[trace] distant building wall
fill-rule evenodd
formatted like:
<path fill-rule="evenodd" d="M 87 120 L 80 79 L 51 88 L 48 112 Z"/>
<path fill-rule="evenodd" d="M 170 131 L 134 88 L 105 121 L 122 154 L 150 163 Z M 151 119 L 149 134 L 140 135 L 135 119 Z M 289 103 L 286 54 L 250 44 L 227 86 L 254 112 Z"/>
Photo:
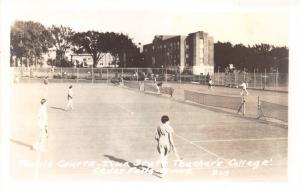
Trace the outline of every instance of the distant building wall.
<path fill-rule="evenodd" d="M 187 36 L 165 36 L 161 35 L 155 37 L 152 43 L 143 46 L 144 53 L 145 65 L 148 67 L 154 67 L 158 68 L 165 67 L 180 67 L 182 71 L 185 68 L 192 68 L 194 74 L 202 74 L 213 73 L 214 69 L 214 51 L 213 47 L 214 45 L 213 38 L 206 33 L 202 31 L 197 31 L 199 32 L 191 33 Z"/>

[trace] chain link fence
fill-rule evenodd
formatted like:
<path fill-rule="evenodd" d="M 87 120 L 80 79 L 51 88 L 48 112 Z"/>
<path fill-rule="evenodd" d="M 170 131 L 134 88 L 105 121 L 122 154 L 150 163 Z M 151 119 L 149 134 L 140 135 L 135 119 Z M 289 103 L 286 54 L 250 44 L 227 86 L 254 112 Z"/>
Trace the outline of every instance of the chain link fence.
<path fill-rule="evenodd" d="M 213 85 L 237 88 L 243 81 L 247 83 L 249 88 L 267 90 L 288 91 L 288 74 L 275 72 L 271 73 L 264 72 L 260 73 L 249 73 L 243 72 L 223 73 L 205 74 L 195 75 L 190 67 L 182 70 L 176 67 L 172 68 L 56 68 L 35 68 L 20 67 L 16 68 L 12 68 L 14 77 L 14 79 L 30 80 L 42 78 L 48 76 L 49 79 L 64 82 L 69 81 L 78 82 L 107 83 L 116 78 L 122 78 L 128 81 L 138 81 L 142 78 L 164 82 L 185 83 L 194 83 L 206 85 L 210 77 L 213 81 Z"/>

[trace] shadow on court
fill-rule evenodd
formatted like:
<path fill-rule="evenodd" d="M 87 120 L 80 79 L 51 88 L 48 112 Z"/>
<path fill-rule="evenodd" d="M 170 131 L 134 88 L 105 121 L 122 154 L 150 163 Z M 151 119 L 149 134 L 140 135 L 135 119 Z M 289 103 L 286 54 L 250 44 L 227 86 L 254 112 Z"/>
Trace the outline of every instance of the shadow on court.
<path fill-rule="evenodd" d="M 18 140 L 10 139 L 10 141 L 21 146 L 27 147 L 28 149 L 32 149 L 32 145 L 19 141 Z"/>
<path fill-rule="evenodd" d="M 145 165 L 137 165 L 129 161 L 109 155 L 105 155 L 103 156 L 109 159 L 109 160 L 117 162 L 122 164 L 126 164 L 127 163 L 129 167 L 134 168 L 136 168 L 142 171 L 147 172 L 151 172 L 151 171 L 153 172 L 152 175 L 159 178 L 163 178 L 160 175 L 162 174 L 158 171 L 156 171 Z"/>
<path fill-rule="evenodd" d="M 65 111 L 65 109 L 64 108 L 56 107 L 50 107 L 51 109 L 62 110 L 60 111 Z"/>

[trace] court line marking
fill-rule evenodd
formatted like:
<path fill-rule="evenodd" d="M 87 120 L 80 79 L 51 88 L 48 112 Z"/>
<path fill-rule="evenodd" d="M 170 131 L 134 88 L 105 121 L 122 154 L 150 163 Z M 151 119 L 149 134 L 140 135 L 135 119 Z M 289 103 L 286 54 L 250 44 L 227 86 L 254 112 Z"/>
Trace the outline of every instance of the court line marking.
<path fill-rule="evenodd" d="M 263 141 L 278 140 L 286 140 L 289 138 L 283 137 L 277 137 L 273 138 L 257 138 L 241 139 L 229 139 L 213 140 L 202 140 L 190 141 L 194 143 L 200 142 L 198 143 L 202 142 L 204 143 L 207 142 L 228 142 L 243 141 Z"/>
<path fill-rule="evenodd" d="M 132 115 L 134 114 L 134 112 L 119 104 L 112 104 L 119 107 L 124 110 L 128 112 Z"/>
<path fill-rule="evenodd" d="M 228 160 L 218 155 L 217 154 L 210 151 L 194 143 L 186 138 L 175 133 L 173 133 L 175 136 L 194 146 L 200 150 L 204 151 L 211 155 L 223 160 L 227 161 Z"/>

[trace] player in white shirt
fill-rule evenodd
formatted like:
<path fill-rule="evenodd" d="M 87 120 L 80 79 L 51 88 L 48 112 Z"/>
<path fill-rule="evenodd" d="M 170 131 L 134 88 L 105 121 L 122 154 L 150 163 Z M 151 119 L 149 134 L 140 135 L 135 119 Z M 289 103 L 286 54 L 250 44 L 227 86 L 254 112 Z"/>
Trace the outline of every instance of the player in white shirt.
<path fill-rule="evenodd" d="M 208 88 L 211 89 L 212 89 L 213 82 L 211 78 L 210 77 L 208 84 Z"/>
<path fill-rule="evenodd" d="M 174 151 L 175 153 L 175 147 L 173 139 L 173 135 L 172 135 L 174 131 L 172 127 L 170 126 L 169 121 L 169 117 L 165 115 L 161 117 L 161 120 L 162 124 L 158 127 L 157 128 L 155 136 L 155 140 L 156 139 L 158 144 L 157 147 L 158 151 L 160 155 L 161 164 L 162 170 L 162 174 L 163 178 L 167 173 L 168 169 L 168 154 L 170 151 Z"/>
<path fill-rule="evenodd" d="M 72 89 L 72 85 L 70 85 L 69 88 L 68 92 L 67 99 L 68 100 L 66 110 L 73 110 L 73 96 L 74 94 Z"/>
<path fill-rule="evenodd" d="M 47 101 L 46 99 L 42 99 L 41 101 L 41 105 L 38 112 L 38 119 L 39 135 L 39 139 L 37 143 L 33 145 L 33 149 L 38 150 L 36 151 L 46 152 L 45 143 L 48 137 L 48 124 L 47 107 Z"/>
<path fill-rule="evenodd" d="M 242 89 L 240 95 L 244 95 L 246 93 L 247 96 L 249 94 L 247 90 L 247 84 L 244 80 L 243 83 L 239 86 L 243 88 Z"/>

